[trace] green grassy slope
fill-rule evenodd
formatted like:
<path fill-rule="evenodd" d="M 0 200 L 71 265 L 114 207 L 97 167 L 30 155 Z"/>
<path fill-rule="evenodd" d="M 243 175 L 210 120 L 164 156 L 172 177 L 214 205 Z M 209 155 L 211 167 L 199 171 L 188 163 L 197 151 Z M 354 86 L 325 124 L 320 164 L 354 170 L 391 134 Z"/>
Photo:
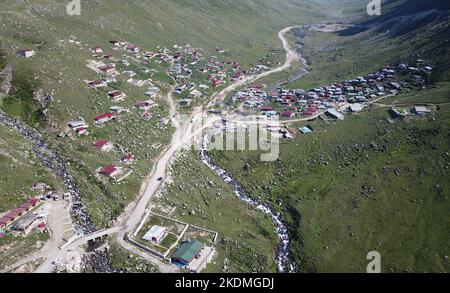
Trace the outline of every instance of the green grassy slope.
<path fill-rule="evenodd" d="M 199 160 L 195 150 L 181 155 L 171 168 L 172 179 L 163 192 L 161 197 L 156 198 L 154 211 L 161 212 L 174 209 L 171 217 L 182 220 L 193 225 L 216 231 L 220 234 L 215 245 L 218 255 L 211 264 L 207 267 L 206 272 L 229 272 L 233 273 L 264 272 L 276 272 L 275 251 L 279 241 L 270 218 L 259 211 L 242 203 L 235 195 L 231 187 L 213 173 L 204 163 Z"/>
<path fill-rule="evenodd" d="M 254 62 L 266 45 L 278 46 L 276 32 L 283 27 L 291 24 L 312 22 L 323 16 L 330 9 L 326 1 L 303 0 L 273 1 L 233 1 L 213 0 L 183 1 L 179 0 L 125 1 L 82 1 L 82 16 L 67 16 L 64 2 L 55 5 L 54 1 L 3 1 L 1 12 L 3 26 L 1 34 L 18 39 L 23 35 L 23 41 L 31 45 L 43 42 L 48 45 L 58 41 L 58 37 L 74 35 L 87 42 L 100 42 L 113 38 L 124 38 L 148 47 L 159 45 L 172 46 L 176 43 L 184 44 L 188 42 L 213 52 L 214 48 L 226 48 L 233 51 L 234 56 L 248 62 Z M 17 30 L 20 22 L 21 29 Z"/>
<path fill-rule="evenodd" d="M 450 64 L 450 46 L 448 37 L 450 30 L 449 11 L 440 11 L 424 17 L 406 17 L 399 19 L 393 16 L 385 21 L 374 21 L 366 22 L 362 27 L 358 27 L 331 34 L 313 31 L 308 31 L 303 41 L 304 45 L 301 49 L 311 66 L 311 74 L 297 82 L 290 84 L 291 87 L 300 87 L 308 89 L 326 84 L 349 79 L 378 70 L 380 66 L 394 62 L 405 61 L 413 61 L 414 57 L 424 58 L 436 66 L 436 70 L 433 76 L 434 81 L 441 81 L 446 82 L 450 80 L 449 70 Z"/>
<path fill-rule="evenodd" d="M 442 106 L 433 120 L 424 118 L 409 122 L 389 123 L 384 119 L 388 117 L 387 108 L 377 109 L 332 125 L 322 122 L 312 123 L 317 132 L 310 136 L 298 136 L 294 142 L 282 144 L 280 160 L 273 163 L 260 163 L 258 153 L 216 152 L 215 157 L 218 163 L 232 172 L 254 196 L 261 196 L 265 201 L 281 203 L 279 210 L 289 224 L 293 239 L 292 249 L 302 271 L 337 272 L 364 272 L 367 262 L 365 257 L 369 251 L 377 250 L 383 256 L 383 272 L 448 272 L 448 264 L 444 258 L 449 248 L 447 236 L 450 228 L 448 217 L 449 168 L 450 164 L 449 145 L 450 126 L 449 106 Z M 430 101 L 429 92 L 422 92 L 421 98 Z"/>
<path fill-rule="evenodd" d="M 0 101 L 3 110 L 45 131 L 48 140 L 66 157 L 85 196 L 85 202 L 96 223 L 102 226 L 108 225 L 109 221 L 120 213 L 125 205 L 136 196 L 143 178 L 151 169 L 154 159 L 168 142 L 172 131 L 169 126 L 160 127 L 159 122 L 160 118 L 167 116 L 167 105 L 163 99 L 156 100 L 160 105 L 151 121 L 144 123 L 135 115 L 124 116 L 116 123 L 93 129 L 91 135 L 85 138 L 55 140 L 55 136 L 65 127 L 68 121 L 82 117 L 92 126 L 93 117 L 106 112 L 113 103 L 107 100 L 105 91 L 95 91 L 87 87 L 84 81 L 93 79 L 98 76 L 86 66 L 86 60 L 93 58 L 89 48 L 100 44 L 108 54 L 112 51 L 107 42 L 113 39 L 123 39 L 136 44 L 147 50 L 155 50 L 158 45 L 172 47 L 176 44 L 182 45 L 188 43 L 206 50 L 205 56 L 216 54 L 216 47 L 230 50 L 222 58 L 228 61 L 238 61 L 244 65 L 256 64 L 257 59 L 271 52 L 276 52 L 275 61 L 284 57 L 277 33 L 283 27 L 294 24 L 322 21 L 331 15 L 328 11 L 334 11 L 333 5 L 321 0 L 263 0 L 229 1 L 215 0 L 183 1 L 179 0 L 125 1 L 81 1 L 81 16 L 70 16 L 66 14 L 66 1 L 31 0 L 21 1 L 0 1 L 0 33 L 1 47 L 6 56 L 6 61 L 13 66 L 13 89 L 8 97 Z M 98 139 L 108 139 L 129 149 L 136 157 L 135 171 L 123 184 L 115 185 L 97 179 L 93 176 L 95 169 L 120 160 L 120 155 L 116 153 L 101 154 L 90 145 Z M 136 102 L 144 99 L 142 91 L 131 86 L 122 81 L 115 86 L 127 93 L 129 97 L 123 105 L 131 108 Z M 45 111 L 33 102 L 33 93 L 39 89 L 53 96 L 54 100 Z M 29 59 L 16 57 L 17 49 L 31 48 L 36 50 L 37 55 Z M 150 65 L 159 70 L 158 77 L 162 83 L 167 83 L 164 66 Z M 119 52 L 113 52 L 116 58 L 122 58 Z M 160 87 L 164 92 L 169 86 L 165 84 Z M 79 41 L 79 45 L 69 42 L 69 39 Z"/>
<path fill-rule="evenodd" d="M 310 123 L 316 130 L 315 134 L 304 136 L 300 135 L 292 142 L 283 142 L 279 160 L 272 163 L 261 163 L 257 152 L 214 152 L 215 158 L 220 165 L 231 172 L 254 196 L 273 203 L 280 203 L 279 210 L 288 223 L 293 240 L 292 249 L 302 271 L 335 272 L 366 272 L 366 256 L 369 251 L 378 250 L 382 256 L 382 271 L 387 272 L 448 272 L 449 228 L 448 208 L 450 154 L 450 106 L 448 34 L 449 27 L 448 14 L 442 11 L 439 17 L 422 25 L 422 18 L 389 23 L 383 21 L 360 33 L 336 34 L 309 32 L 304 42 L 303 52 L 311 64 L 311 74 L 289 87 L 310 88 L 349 79 L 372 72 L 385 64 L 421 57 L 431 61 L 437 68 L 431 79 L 436 83 L 422 91 L 409 92 L 387 99 L 385 103 L 407 108 L 415 104 L 441 104 L 433 107 L 435 114 L 431 117 L 388 123 L 388 107 L 375 108 L 337 123 L 318 121 Z"/>
<path fill-rule="evenodd" d="M 18 134 L 14 131 L 1 124 L 0 125 L 0 213 L 3 213 L 22 204 L 30 197 L 38 195 L 38 192 L 31 189 L 34 183 L 43 182 L 56 188 L 61 187 L 58 183 L 57 179 L 45 169 L 41 165 L 40 159 L 36 158 L 31 149 L 32 145 Z"/>

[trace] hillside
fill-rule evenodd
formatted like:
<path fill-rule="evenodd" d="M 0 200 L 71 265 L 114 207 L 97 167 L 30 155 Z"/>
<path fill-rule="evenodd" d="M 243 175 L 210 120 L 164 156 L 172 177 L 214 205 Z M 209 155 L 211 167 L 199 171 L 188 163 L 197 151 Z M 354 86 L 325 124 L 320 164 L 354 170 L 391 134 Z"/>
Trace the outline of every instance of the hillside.
<path fill-rule="evenodd" d="M 157 45 L 166 46 L 189 43 L 212 51 L 217 48 L 232 49 L 235 55 L 248 62 L 253 62 L 266 46 L 277 46 L 276 32 L 286 25 L 296 23 L 307 23 L 325 15 L 329 8 L 326 2 L 317 0 L 259 1 L 250 0 L 244 1 L 205 0 L 191 1 L 172 0 L 166 1 L 160 0 L 142 1 L 83 1 L 81 16 L 67 16 L 65 4 L 56 4 L 52 1 L 15 1 L 9 0 L 1 2 L 2 35 L 8 38 L 21 39 L 25 44 L 34 45 L 43 42 L 49 46 L 64 36 L 74 35 L 87 42 L 100 42 L 115 38 L 122 38 L 149 47 Z"/>
<path fill-rule="evenodd" d="M 301 51 L 308 61 L 310 74 L 299 80 L 289 84 L 287 88 L 311 90 L 318 87 L 364 76 L 388 64 L 397 64 L 402 61 L 415 63 L 418 58 L 429 60 L 436 69 L 430 78 L 431 83 L 423 89 L 410 90 L 400 95 L 387 98 L 383 105 L 371 105 L 362 113 L 350 115 L 344 121 L 335 123 L 318 119 L 314 121 L 292 124 L 289 130 L 298 135 L 292 140 L 284 140 L 281 146 L 280 157 L 276 162 L 264 163 L 259 161 L 259 154 L 254 152 L 214 151 L 214 158 L 219 165 L 233 174 L 251 195 L 275 206 L 290 226 L 293 253 L 301 271 L 310 272 L 365 272 L 367 251 L 378 250 L 382 256 L 382 272 L 449 272 L 447 235 L 450 225 L 446 212 L 448 208 L 449 144 L 449 52 L 449 23 L 448 1 L 413 1 L 385 1 L 387 14 L 375 19 L 362 19 L 356 27 L 337 33 L 328 33 L 311 30 L 306 32 L 304 38 L 297 39 Z M 388 112 L 390 106 L 408 109 L 415 105 L 427 105 L 434 108 L 434 116 L 394 122 Z M 305 136 L 296 130 L 307 125 L 314 129 L 314 133 Z"/>
<path fill-rule="evenodd" d="M 296 129 L 307 125 L 301 122 L 292 123 L 292 133 L 299 134 L 291 140 L 282 140 L 280 159 L 270 163 L 260 162 L 258 152 L 211 152 L 215 161 L 234 176 L 251 197 L 258 200 L 284 221 L 291 243 L 285 249 L 297 271 L 312 272 L 364 272 L 367 252 L 374 250 L 382 252 L 384 272 L 448 272 L 448 181 L 449 171 L 450 35 L 449 6 L 447 1 L 389 0 L 383 2 L 383 16 L 374 18 L 365 15 L 366 0 L 113 0 L 82 1 L 81 16 L 66 15 L 66 1 L 36 0 L 0 1 L 0 110 L 21 120 L 41 132 L 50 149 L 60 153 L 82 196 L 75 199 L 72 217 L 85 233 L 108 227 L 118 228 L 117 243 L 126 239 L 149 201 L 151 210 L 218 232 L 216 247 L 219 256 L 206 268 L 207 272 L 279 272 L 279 240 L 271 217 L 236 198 L 236 186 L 230 186 L 200 161 L 196 151 L 171 154 L 188 132 L 196 106 L 205 105 L 219 92 L 236 81 L 236 74 L 255 75 L 283 64 L 286 55 L 277 33 L 286 26 L 334 22 L 349 23 L 360 17 L 355 25 L 345 30 L 332 33 L 312 28 L 294 30 L 286 37 L 307 60 L 309 74 L 287 84 L 287 88 L 308 90 L 372 73 L 385 65 L 406 62 L 412 66 L 422 57 L 433 69 L 422 86 L 406 86 L 403 93 L 369 105 L 363 112 L 336 123 L 319 118 L 307 123 L 315 130 L 309 135 L 300 135 Z M 55 178 L 44 170 L 27 141 L 1 123 L 0 128 L 0 183 L 0 214 L 34 193 L 31 186 L 39 180 L 65 191 Z M 424 104 L 431 108 L 434 115 L 394 121 L 387 111 L 390 106 L 409 108 Z M 296 63 L 289 70 L 266 77 L 257 82 L 269 83 L 295 76 L 304 64 Z M 108 256 L 118 268 L 128 252 L 113 248 Z M 287 112 L 291 106 L 277 105 L 276 110 Z M 143 195 L 136 208 L 131 202 Z M 100 263 L 109 259 L 100 253 Z M 129 256 L 126 263 L 136 265 Z M 224 110 L 229 105 L 216 105 Z M 94 253 L 93 272 L 97 261 Z"/>
<path fill-rule="evenodd" d="M 14 1 L 9 0 L 0 2 L 0 47 L 5 57 L 0 62 L 1 67 L 8 63 L 12 68 L 11 89 L 8 95 L 0 99 L 0 106 L 2 110 L 44 131 L 47 138 L 70 162 L 85 196 L 85 203 L 99 225 L 104 226 L 122 211 L 125 205 L 135 198 L 142 181 L 152 167 L 154 159 L 168 142 L 172 131 L 171 126 L 161 122 L 168 112 L 168 105 L 164 97 L 173 82 L 165 73 L 170 64 L 153 62 L 149 64 L 156 73 L 140 73 L 139 78 L 152 78 L 161 91 L 157 98 L 158 108 L 154 109 L 150 120 L 143 124 L 141 117 L 125 117 L 113 126 L 95 128 L 90 137 L 74 137 L 55 138 L 62 133 L 67 133 L 67 122 L 82 118 L 92 125 L 95 117 L 118 105 L 106 99 L 108 91 L 90 89 L 85 82 L 99 77 L 85 64 L 94 58 L 90 48 L 100 46 L 116 60 L 123 58 L 123 53 L 110 46 L 109 41 L 117 39 L 136 44 L 144 50 L 156 51 L 160 48 L 189 43 L 200 50 L 204 50 L 205 57 L 214 55 L 226 62 L 238 62 L 245 66 L 256 64 L 261 57 L 268 56 L 272 65 L 282 61 L 284 54 L 276 32 L 288 25 L 318 21 L 333 17 L 334 3 L 317 0 L 259 0 L 235 1 L 213 0 L 185 1 L 177 0 L 125 1 L 81 1 L 81 16 L 67 16 L 65 3 L 41 0 Z M 103 182 L 94 177 L 95 170 L 121 159 L 116 152 L 100 153 L 91 145 L 94 141 L 108 139 L 122 148 L 133 153 L 137 162 L 132 175 L 124 182 L 119 185 Z M 128 97 L 120 106 L 131 108 L 144 99 L 144 90 L 130 85 L 123 78 L 108 90 L 119 89 L 126 93 Z M 36 56 L 28 59 L 17 56 L 18 50 L 26 48 L 35 50 Z M 142 70 L 142 65 L 135 62 L 128 68 L 137 71 Z M 199 76 L 197 83 L 205 82 L 205 76 Z M 123 71 L 126 67 L 119 63 L 118 69 Z M 223 49 L 225 53 L 218 53 L 215 49 Z M 211 89 L 206 95 L 213 94 Z"/>

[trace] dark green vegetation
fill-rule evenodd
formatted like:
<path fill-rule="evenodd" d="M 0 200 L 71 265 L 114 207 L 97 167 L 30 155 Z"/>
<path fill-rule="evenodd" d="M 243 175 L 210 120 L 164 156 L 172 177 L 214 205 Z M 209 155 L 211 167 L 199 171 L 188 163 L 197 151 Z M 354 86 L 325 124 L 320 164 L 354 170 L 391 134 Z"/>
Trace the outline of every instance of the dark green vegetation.
<path fill-rule="evenodd" d="M 1 48 L 1 42 L 0 44 L 0 70 L 2 70 L 6 65 L 6 60 L 3 50 Z"/>
<path fill-rule="evenodd" d="M 423 58 L 431 61 L 437 69 L 430 79 L 435 83 L 424 90 L 417 89 L 380 101 L 383 105 L 374 105 L 367 111 L 337 123 L 321 121 L 309 122 L 317 132 L 309 135 L 299 135 L 294 141 L 282 143 L 280 159 L 272 163 L 261 163 L 257 152 L 215 152 L 214 157 L 220 165 L 232 173 L 253 196 L 274 204 L 288 224 L 293 241 L 292 250 L 301 272 L 366 272 L 366 256 L 369 251 L 380 251 L 382 258 L 382 272 L 449 272 L 448 256 L 450 223 L 448 218 L 450 186 L 448 181 L 450 164 L 450 104 L 448 34 L 449 27 L 448 12 L 441 11 L 432 20 L 419 16 L 404 16 L 400 0 L 390 5 L 391 17 L 359 32 L 349 31 L 338 34 L 308 32 L 303 50 L 311 65 L 312 73 L 302 80 L 289 86 L 310 88 L 361 76 L 389 63 Z M 428 104 L 435 114 L 429 117 L 416 117 L 392 123 L 388 110 L 391 104 L 408 110 L 415 104 Z M 403 15 L 403 20 L 397 20 L 398 15 Z"/>
<path fill-rule="evenodd" d="M 41 123 L 45 123 L 45 119 L 43 111 L 44 109 L 36 104 L 34 100 L 34 93 L 38 87 L 37 83 L 29 76 L 22 74 L 15 74 L 12 83 L 12 89 L 8 97 L 3 100 L 2 106 L 2 110 L 26 122 L 30 125 L 36 126 Z"/>
<path fill-rule="evenodd" d="M 0 213 L 3 213 L 24 203 L 29 197 L 37 195 L 37 191 L 32 190 L 33 183 L 43 182 L 54 187 L 59 187 L 59 183 L 54 176 L 41 166 L 41 162 L 36 158 L 31 149 L 32 145 L 13 130 L 10 129 L 0 124 Z"/>

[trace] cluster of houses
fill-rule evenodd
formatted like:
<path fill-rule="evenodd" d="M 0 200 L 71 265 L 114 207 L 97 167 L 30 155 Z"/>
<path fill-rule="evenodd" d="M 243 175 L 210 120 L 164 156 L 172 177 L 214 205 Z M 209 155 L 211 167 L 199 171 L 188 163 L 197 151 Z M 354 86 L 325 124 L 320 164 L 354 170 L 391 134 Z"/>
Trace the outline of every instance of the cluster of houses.
<path fill-rule="evenodd" d="M 98 174 L 108 177 L 112 179 L 116 182 L 120 182 L 122 181 L 132 174 L 132 170 L 126 167 L 130 165 L 134 162 L 134 157 L 131 153 L 127 152 L 123 152 L 122 157 L 120 161 L 120 166 L 116 165 L 117 164 L 112 164 L 102 167 L 97 170 Z M 112 151 L 116 149 L 115 145 L 109 140 L 100 140 L 93 143 L 93 147 L 99 151 L 108 152 Z"/>
<path fill-rule="evenodd" d="M 31 198 L 18 207 L 8 212 L 0 218 L 0 227 L 4 232 L 8 228 L 10 228 L 10 231 L 19 233 L 25 236 L 29 234 L 34 228 L 36 228 L 41 231 L 46 228 L 46 224 L 45 219 L 36 215 L 30 212 L 40 204 L 40 200 L 36 198 Z"/>
<path fill-rule="evenodd" d="M 242 103 L 244 108 L 268 117 L 277 115 L 283 119 L 291 120 L 297 117 L 302 118 L 314 118 L 323 114 L 333 119 L 341 120 L 345 118 L 344 113 L 358 113 L 363 111 L 370 103 L 387 96 L 393 96 L 398 94 L 411 81 L 417 81 L 422 82 L 425 76 L 429 75 L 433 71 L 432 67 L 425 65 L 421 67 L 408 67 L 404 62 L 397 66 L 386 66 L 380 70 L 366 76 L 346 81 L 312 89 L 309 92 L 302 89 L 289 89 L 279 88 L 271 93 L 267 93 L 264 86 L 255 84 L 248 86 L 246 89 L 236 92 L 232 98 L 232 103 Z M 406 79 L 398 80 L 397 75 L 406 73 L 411 75 L 409 80 Z M 413 109 L 413 113 L 426 113 L 425 109 Z M 419 60 L 422 64 L 426 64 L 424 60 Z"/>
<path fill-rule="evenodd" d="M 145 121 L 152 118 L 152 114 L 150 111 L 159 105 L 154 100 L 160 91 L 159 87 L 155 86 L 150 78 L 146 80 L 135 79 L 137 74 L 134 70 L 126 70 L 119 72 L 117 65 L 118 61 L 128 68 L 132 62 L 140 65 L 143 72 L 148 74 L 156 72 L 146 66 L 152 59 L 157 58 L 157 62 L 172 62 L 172 60 L 183 60 L 184 54 L 177 53 L 174 56 L 168 48 L 161 48 L 156 52 L 146 51 L 144 52 L 137 46 L 124 41 L 112 40 L 109 43 L 113 51 L 117 51 L 122 50 L 123 56 L 122 60 L 115 59 L 112 54 L 104 54 L 104 49 L 100 46 L 96 46 L 90 49 L 94 59 L 89 61 L 87 66 L 99 74 L 100 78 L 87 82 L 88 86 L 94 89 L 105 88 L 105 94 L 110 101 L 117 102 L 121 102 L 127 99 L 127 94 L 122 91 L 110 86 L 113 83 L 117 83 L 119 76 L 124 76 L 127 82 L 138 87 L 148 84 L 149 86 L 143 94 L 146 99 L 135 104 L 134 107 Z M 111 164 L 98 169 L 97 173 L 113 179 L 116 182 L 120 182 L 132 174 L 132 170 L 126 167 L 134 162 L 134 156 L 127 152 L 123 152 L 123 156 L 118 164 Z M 94 126 L 99 127 L 117 119 L 121 114 L 131 112 L 128 108 L 116 105 L 114 105 L 106 112 L 98 115 L 93 118 Z M 82 117 L 81 119 L 68 122 L 69 128 L 75 133 L 80 136 L 85 135 L 89 135 L 89 126 Z M 93 143 L 93 147 L 100 151 L 108 152 L 116 149 L 115 145 L 111 142 L 107 140 L 101 140 Z M 201 55 L 198 49 L 188 51 L 193 59 L 198 61 Z M 193 96 L 196 96 L 197 92 L 193 91 Z"/>
<path fill-rule="evenodd" d="M 154 101 L 161 89 L 154 85 L 151 79 L 144 80 L 136 79 L 137 72 L 130 70 L 125 70 L 119 73 L 116 69 L 116 64 L 118 60 L 114 59 L 110 53 L 106 55 L 95 55 L 93 56 L 102 59 L 106 58 L 114 62 L 105 65 L 102 60 L 89 61 L 88 67 L 96 71 L 97 73 L 102 74 L 102 78 L 88 82 L 89 87 L 96 89 L 101 88 L 107 88 L 112 83 L 116 83 L 118 75 L 122 75 L 126 77 L 127 82 L 137 87 L 141 87 L 145 85 L 149 85 L 148 89 L 144 92 L 144 96 L 149 99 L 140 102 L 135 105 L 135 109 L 143 110 L 142 115 L 143 119 L 147 120 L 151 118 L 152 114 L 147 111 L 159 105 Z M 148 51 L 141 55 L 141 50 L 135 45 L 123 41 L 113 40 L 109 44 L 113 46 L 113 50 L 118 50 L 122 49 L 124 52 L 124 59 L 120 60 L 123 65 L 130 66 L 130 59 L 141 64 L 141 69 L 145 74 L 154 73 L 157 71 L 147 67 L 149 61 L 155 57 L 159 57 L 167 61 L 168 56 L 167 49 L 161 49 L 156 53 Z M 98 126 L 116 119 L 119 114 L 130 112 L 129 109 L 119 106 L 111 106 L 110 111 L 94 117 L 95 123 Z M 113 88 L 107 91 L 107 98 L 114 102 L 122 102 L 127 98 L 127 94 L 120 90 Z M 91 49 L 93 54 L 103 54 L 103 49 L 99 46 Z"/>
<path fill-rule="evenodd" d="M 172 59 L 174 63 L 170 69 L 169 74 L 176 79 L 179 85 L 175 90 L 175 93 L 182 96 L 182 100 L 180 102 L 180 106 L 189 106 L 195 99 L 200 98 L 206 95 L 206 91 L 211 87 L 219 87 L 229 82 L 236 82 L 245 77 L 246 71 L 242 69 L 239 63 L 234 61 L 220 61 L 215 55 L 208 58 L 203 57 L 201 49 L 193 48 L 189 45 L 182 47 L 176 46 L 177 51 L 174 55 Z M 194 75 L 197 80 L 194 80 Z"/>
<path fill-rule="evenodd" d="M 120 161 L 120 166 L 116 165 L 117 164 L 112 164 L 102 167 L 97 170 L 98 174 L 108 177 L 114 180 L 114 182 L 120 182 L 122 181 L 132 174 L 132 170 L 126 167 L 130 165 L 134 162 L 134 156 L 130 152 L 124 151 L 122 153 L 122 157 Z M 121 149 L 120 147 L 116 147 L 111 141 L 107 140 L 100 140 L 93 143 L 92 146 L 97 150 L 103 152 L 108 152 L 112 151 L 116 149 Z"/>

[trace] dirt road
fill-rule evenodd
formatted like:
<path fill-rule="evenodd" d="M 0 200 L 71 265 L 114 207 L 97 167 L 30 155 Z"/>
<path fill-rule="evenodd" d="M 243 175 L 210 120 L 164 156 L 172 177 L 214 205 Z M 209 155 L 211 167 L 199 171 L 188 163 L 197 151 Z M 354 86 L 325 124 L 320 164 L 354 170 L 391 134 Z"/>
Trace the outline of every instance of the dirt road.
<path fill-rule="evenodd" d="M 175 268 L 163 262 L 157 258 L 141 251 L 124 240 L 125 234 L 133 231 L 138 225 L 144 216 L 146 208 L 166 178 L 168 166 L 176 153 L 186 146 L 190 144 L 192 139 L 201 135 L 204 130 L 212 126 L 221 118 L 215 117 L 209 117 L 207 121 L 202 122 L 202 127 L 193 129 L 195 124 L 204 118 L 204 113 L 201 107 L 195 109 L 191 116 L 183 120 L 177 112 L 175 103 L 172 96 L 175 86 L 173 86 L 167 95 L 167 101 L 169 105 L 172 124 L 175 129 L 171 142 L 156 160 L 152 172 L 145 180 L 141 189 L 141 196 L 127 207 L 125 211 L 118 219 L 113 229 L 117 229 L 116 240 L 123 248 L 139 255 L 143 257 L 157 266 L 161 272 L 177 272 Z M 296 51 L 291 48 L 284 35 L 294 27 L 288 27 L 280 31 L 278 35 L 286 52 L 286 58 L 285 63 L 281 66 L 258 75 L 245 77 L 238 82 L 231 85 L 214 95 L 212 101 L 206 108 L 210 108 L 213 103 L 223 100 L 227 94 L 242 86 L 252 83 L 259 79 L 270 75 L 274 73 L 283 71 L 289 68 L 293 62 L 300 58 Z M 37 256 L 45 258 L 44 262 L 35 272 L 52 272 L 54 268 L 51 262 L 56 259 L 60 258 L 64 259 L 69 251 L 78 250 L 83 241 L 76 241 L 64 249 L 57 248 L 56 243 L 60 243 L 64 236 L 58 234 L 53 236 L 52 244 L 49 245 L 50 250 L 45 253 L 41 253 Z M 17 264 L 30 262 L 35 259 L 25 259 Z"/>

